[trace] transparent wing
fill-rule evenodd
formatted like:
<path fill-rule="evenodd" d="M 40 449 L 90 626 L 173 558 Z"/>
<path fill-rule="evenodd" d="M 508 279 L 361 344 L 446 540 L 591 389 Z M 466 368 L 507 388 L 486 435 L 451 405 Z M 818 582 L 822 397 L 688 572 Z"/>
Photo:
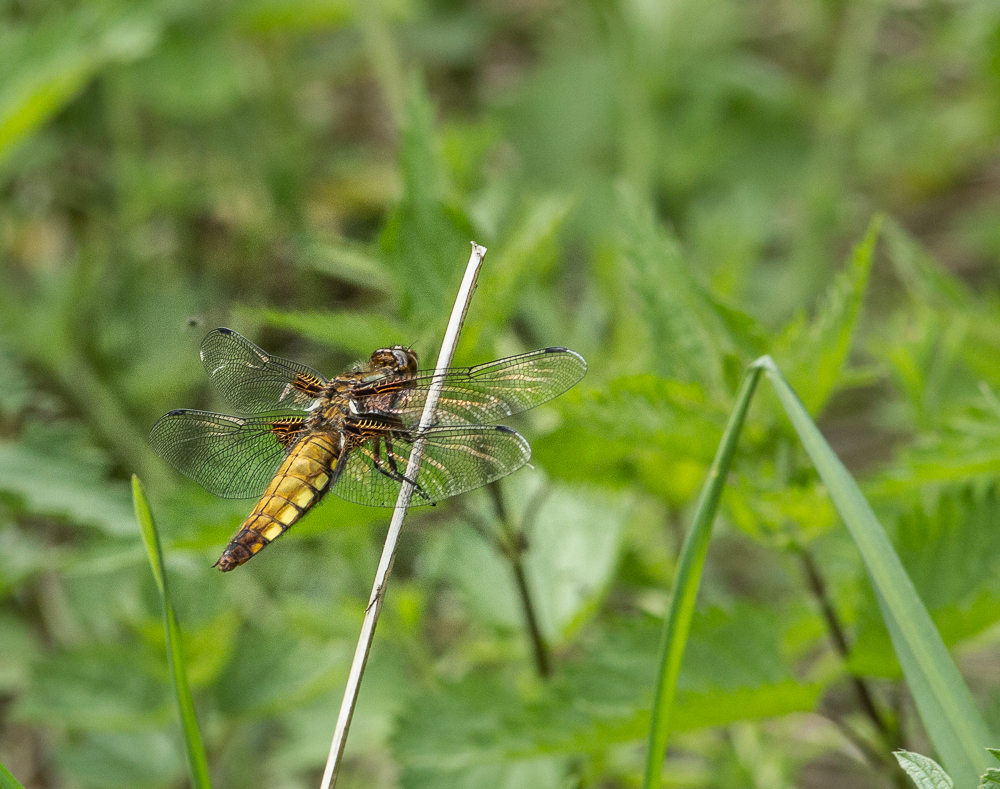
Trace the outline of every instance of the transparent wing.
<path fill-rule="evenodd" d="M 566 348 L 547 348 L 471 367 L 450 369 L 438 376 L 432 371 L 420 371 L 415 377 L 380 380 L 357 387 L 353 396 L 362 411 L 379 411 L 396 415 L 408 426 L 418 424 L 431 384 L 438 378 L 442 381 L 442 391 L 436 414 L 435 425 L 457 425 L 490 423 L 535 407 L 563 393 L 583 378 L 587 368 L 586 360 L 579 354 Z"/>
<path fill-rule="evenodd" d="M 175 468 L 213 494 L 226 498 L 253 498 L 262 494 L 287 451 L 303 433 L 304 419 L 297 417 L 274 419 L 259 418 L 247 419 L 196 410 L 174 410 L 157 421 L 150 432 L 149 441 L 155 451 Z"/>
<path fill-rule="evenodd" d="M 422 494 L 416 491 L 411 499 L 414 506 L 436 502 L 472 490 L 510 474 L 528 462 L 531 452 L 528 442 L 517 432 L 507 427 L 488 425 L 474 425 L 459 427 L 434 427 L 425 431 L 424 453 L 417 480 Z M 391 507 L 395 505 L 402 480 L 406 476 L 413 443 L 405 438 L 369 437 L 346 454 L 338 476 L 331 489 L 338 496 L 349 501 L 366 505 Z"/>
<path fill-rule="evenodd" d="M 326 382 L 325 378 L 313 369 L 301 364 L 268 354 L 240 334 L 226 328 L 218 328 L 209 333 L 202 343 L 200 357 L 208 374 L 224 397 L 239 413 L 250 414 L 279 410 L 305 411 L 312 406 Z"/>

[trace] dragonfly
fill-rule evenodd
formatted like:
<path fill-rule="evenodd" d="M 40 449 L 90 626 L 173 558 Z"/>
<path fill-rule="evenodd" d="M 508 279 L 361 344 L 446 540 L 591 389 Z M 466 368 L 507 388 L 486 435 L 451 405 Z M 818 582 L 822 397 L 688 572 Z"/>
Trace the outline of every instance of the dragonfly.
<path fill-rule="evenodd" d="M 214 566 L 225 573 L 243 564 L 295 524 L 330 491 L 347 501 L 392 508 L 404 481 L 414 484 L 413 505 L 430 505 L 505 477 L 525 465 L 531 457 L 530 445 L 517 431 L 495 422 L 546 402 L 577 384 L 588 368 L 582 355 L 563 347 L 545 348 L 470 367 L 454 367 L 439 371 L 419 369 L 417 353 L 400 345 L 375 350 L 367 362 L 329 380 L 308 366 L 271 355 L 232 329 L 218 328 L 206 335 L 199 356 L 211 380 L 239 416 L 189 409 L 172 410 L 155 423 L 148 438 L 153 448 L 165 461 L 212 493 L 224 498 L 258 498 L 257 502 Z M 430 426 L 420 427 L 420 419 L 432 385 L 440 385 L 440 395 Z M 410 476 L 410 463 L 416 440 L 422 439 L 423 451 L 418 473 Z"/>

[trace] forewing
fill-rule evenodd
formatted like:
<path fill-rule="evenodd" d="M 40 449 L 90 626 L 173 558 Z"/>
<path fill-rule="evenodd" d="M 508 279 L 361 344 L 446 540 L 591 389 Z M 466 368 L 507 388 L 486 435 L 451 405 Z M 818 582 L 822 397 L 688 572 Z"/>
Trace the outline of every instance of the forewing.
<path fill-rule="evenodd" d="M 360 410 L 380 410 L 398 415 L 408 425 L 416 425 L 419 421 L 429 389 L 436 379 L 441 380 L 442 388 L 434 425 L 457 425 L 490 423 L 535 407 L 563 393 L 583 378 L 587 368 L 586 362 L 580 354 L 566 348 L 547 348 L 467 368 L 452 368 L 438 376 L 432 371 L 422 371 L 412 378 L 376 382 L 357 389 L 356 398 Z"/>
<path fill-rule="evenodd" d="M 312 407 L 327 380 L 316 371 L 304 365 L 268 354 L 243 336 L 229 329 L 219 328 L 209 333 L 202 343 L 200 355 L 207 372 L 226 400 L 240 413 L 251 414 L 280 410 L 305 411 Z"/>
<path fill-rule="evenodd" d="M 156 422 L 149 435 L 149 441 L 155 451 L 175 468 L 213 494 L 226 498 L 253 498 L 262 494 L 287 451 L 302 434 L 304 419 L 297 417 L 274 419 L 258 418 L 246 419 L 197 410 L 176 410 L 169 413 Z"/>
<path fill-rule="evenodd" d="M 531 452 L 528 442 L 517 432 L 507 427 L 488 425 L 474 425 L 459 427 L 435 427 L 425 431 L 424 451 L 417 480 L 424 495 L 415 492 L 411 502 L 413 506 L 433 503 L 474 489 L 508 475 L 528 462 Z M 331 489 L 338 496 L 352 502 L 373 506 L 395 506 L 401 483 L 378 468 L 375 457 L 381 457 L 384 469 L 392 460 L 400 476 L 406 476 L 413 443 L 398 437 L 390 440 L 388 448 L 383 440 L 371 438 L 349 451 L 338 476 Z"/>

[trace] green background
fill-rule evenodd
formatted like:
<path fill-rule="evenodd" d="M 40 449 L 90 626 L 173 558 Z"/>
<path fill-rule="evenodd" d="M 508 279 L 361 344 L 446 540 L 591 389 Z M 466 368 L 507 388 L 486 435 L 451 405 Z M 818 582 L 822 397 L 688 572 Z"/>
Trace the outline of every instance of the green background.
<path fill-rule="evenodd" d="M 771 353 L 869 497 L 995 731 L 1000 727 L 1000 493 L 1000 7 L 995 2 L 686 0 L 350 3 L 331 1 L 76 3 L 0 1 L 0 759 L 26 787 L 182 787 L 186 780 L 157 595 L 129 498 L 128 475 L 140 474 L 158 520 L 214 785 L 287 788 L 317 786 L 389 513 L 330 498 L 252 563 L 225 577 L 210 567 L 253 503 L 217 500 L 176 475 L 147 448 L 145 436 L 156 417 L 177 406 L 225 410 L 198 361 L 200 339 L 216 325 L 232 326 L 265 348 L 335 375 L 383 344 L 408 343 L 431 365 L 473 240 L 490 248 L 455 363 L 472 364 L 546 345 L 569 345 L 589 359 L 588 377 L 565 397 L 512 422 L 534 445 L 533 466 L 502 482 L 497 500 L 486 491 L 409 515 L 339 784 L 345 787 L 634 787 L 641 776 L 662 613 L 681 540 L 747 363 Z M 930 752 L 856 553 L 772 396 L 761 392 L 750 413 L 712 548 L 679 685 L 677 731 L 662 774 L 668 785 L 719 787 L 900 786 L 891 748 Z M 510 557 L 517 545 L 540 630 L 552 652 L 553 677 L 538 676 Z M 877 214 L 885 215 L 878 245 L 852 252 Z M 846 651 L 830 638 L 833 619 L 846 635 Z M 859 702 L 858 682 L 874 700 L 874 716 Z"/>

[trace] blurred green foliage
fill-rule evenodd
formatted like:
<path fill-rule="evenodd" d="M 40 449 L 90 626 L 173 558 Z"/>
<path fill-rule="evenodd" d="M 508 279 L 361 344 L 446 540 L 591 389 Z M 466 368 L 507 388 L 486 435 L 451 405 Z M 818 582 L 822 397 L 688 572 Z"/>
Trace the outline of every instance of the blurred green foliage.
<path fill-rule="evenodd" d="M 533 443 L 535 465 L 501 484 L 505 523 L 486 492 L 410 515 L 350 739 L 342 786 L 634 786 L 641 772 L 660 619 L 682 534 L 747 363 L 771 352 L 866 491 L 994 727 L 1000 726 L 996 677 L 1000 439 L 1000 7 L 988 0 L 889 2 L 814 0 L 593 0 L 589 3 L 299 0 L 100 2 L 5 0 L 0 18 L 0 759 L 26 787 L 171 787 L 186 780 L 157 595 L 128 498 L 128 475 L 141 474 L 156 514 L 212 776 L 217 787 L 317 785 L 388 513 L 330 499 L 252 564 L 224 577 L 210 567 L 251 504 L 218 500 L 176 477 L 144 443 L 153 420 L 175 406 L 223 408 L 196 358 L 202 335 L 229 324 L 266 348 L 333 374 L 388 342 L 407 342 L 432 363 L 472 238 L 490 248 L 456 363 L 473 363 L 544 345 L 568 345 L 587 356 L 591 371 L 577 389 L 517 423 Z M 709 561 L 677 699 L 681 734 L 663 767 L 670 783 L 722 787 L 831 786 L 834 768 L 855 786 L 882 786 L 895 768 L 891 749 L 925 743 L 856 554 L 776 404 L 765 396 L 751 410 Z M 524 575 L 556 668 L 551 681 L 537 677 L 508 551 L 524 543 Z M 833 644 L 829 611 L 848 637 L 846 654 Z M 877 716 L 865 712 L 856 679 L 871 693 Z M 886 215 L 878 242 L 867 230 L 875 213 Z"/>

